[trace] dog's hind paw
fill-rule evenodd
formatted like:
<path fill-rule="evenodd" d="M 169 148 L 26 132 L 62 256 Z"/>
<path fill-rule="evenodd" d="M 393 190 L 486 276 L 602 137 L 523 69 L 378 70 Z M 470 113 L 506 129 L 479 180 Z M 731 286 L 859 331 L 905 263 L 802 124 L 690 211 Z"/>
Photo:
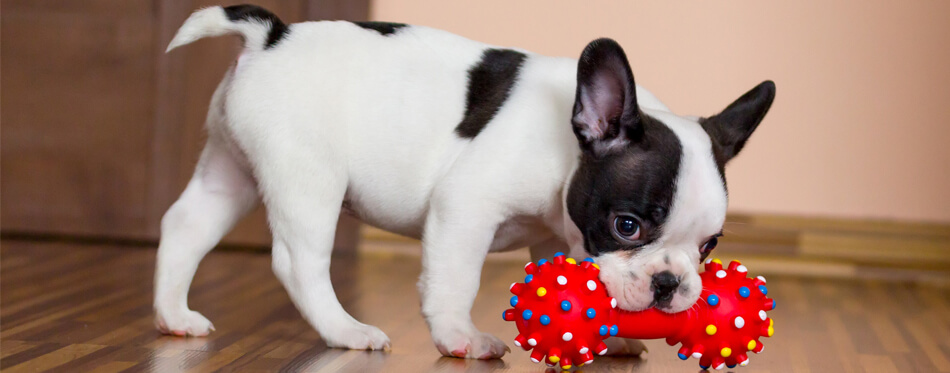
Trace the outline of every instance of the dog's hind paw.
<path fill-rule="evenodd" d="M 201 337 L 206 336 L 216 329 L 209 320 L 199 313 L 191 310 L 187 310 L 183 312 L 166 313 L 160 312 L 156 313 L 155 324 L 157 329 L 164 334 L 179 336 L 190 336 Z"/>
<path fill-rule="evenodd" d="M 391 343 L 389 337 L 379 329 L 370 325 L 360 324 L 351 328 L 347 328 L 339 330 L 324 336 L 327 345 L 331 347 L 361 350 L 385 350 L 391 348 Z"/>

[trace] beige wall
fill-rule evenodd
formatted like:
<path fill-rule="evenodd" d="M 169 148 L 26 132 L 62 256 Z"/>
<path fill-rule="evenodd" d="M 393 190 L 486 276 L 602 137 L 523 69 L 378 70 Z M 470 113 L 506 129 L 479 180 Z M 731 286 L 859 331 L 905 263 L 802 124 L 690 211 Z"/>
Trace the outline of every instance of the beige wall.
<path fill-rule="evenodd" d="M 373 19 L 433 26 L 491 44 L 520 47 L 548 55 L 577 56 L 588 41 L 601 36 L 614 37 L 625 47 L 638 82 L 654 92 L 679 114 L 709 115 L 717 111 L 762 80 L 774 79 L 779 90 L 773 109 L 741 155 L 728 166 L 731 211 L 745 212 L 950 222 L 950 85 L 950 1 L 793 1 L 779 2 L 733 1 L 728 2 L 493 0 L 467 2 L 436 0 L 374 0 L 372 8 Z"/>

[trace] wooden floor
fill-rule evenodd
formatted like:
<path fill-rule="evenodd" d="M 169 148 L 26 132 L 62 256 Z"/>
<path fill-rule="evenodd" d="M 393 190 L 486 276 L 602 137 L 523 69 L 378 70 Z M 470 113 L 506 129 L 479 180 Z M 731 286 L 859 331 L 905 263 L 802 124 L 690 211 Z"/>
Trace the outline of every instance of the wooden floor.
<path fill-rule="evenodd" d="M 151 291 L 155 250 L 151 249 L 16 241 L 0 242 L 0 367 L 5 372 L 61 371 L 65 372 L 212 371 L 309 371 L 482 372 L 495 371 L 540 372 L 546 368 L 529 362 L 527 354 L 519 349 L 499 361 L 472 361 L 439 357 L 421 317 L 415 284 L 420 268 L 418 256 L 378 251 L 334 258 L 333 282 L 344 307 L 362 321 L 379 326 L 392 338 L 393 350 L 386 353 L 329 349 L 302 319 L 271 272 L 269 255 L 259 253 L 215 251 L 203 262 L 192 288 L 190 305 L 213 321 L 218 331 L 206 338 L 179 338 L 159 335 L 152 326 Z M 775 319 L 776 336 L 765 340 L 765 352 L 752 357 L 750 366 L 737 370 L 745 372 L 950 372 L 950 289 L 909 283 L 792 277 L 769 276 L 770 295 L 777 299 L 777 309 L 769 314 Z M 515 335 L 514 326 L 501 320 L 501 310 L 506 309 L 508 284 L 523 277 L 522 262 L 494 258 L 487 263 L 473 315 L 477 326 L 508 341 Z M 684 363 L 675 357 L 675 349 L 660 341 L 649 341 L 650 352 L 639 359 L 599 358 L 583 371 L 651 372 L 698 371 L 695 359 Z"/>

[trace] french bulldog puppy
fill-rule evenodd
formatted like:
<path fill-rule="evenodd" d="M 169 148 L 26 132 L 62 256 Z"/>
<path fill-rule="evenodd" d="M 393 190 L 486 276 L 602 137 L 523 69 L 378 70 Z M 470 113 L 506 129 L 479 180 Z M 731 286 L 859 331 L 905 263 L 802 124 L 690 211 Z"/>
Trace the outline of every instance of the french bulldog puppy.
<path fill-rule="evenodd" d="M 597 258 L 603 281 L 622 309 L 637 310 L 652 307 L 674 313 L 692 306 L 700 293 L 699 263 L 715 248 L 724 223 L 727 201 L 724 165 L 737 154 L 768 111 L 776 92 L 772 81 L 764 81 L 714 116 L 704 118 L 675 115 L 651 93 L 636 84 L 623 49 L 610 38 L 592 41 L 578 59 L 543 57 L 523 50 L 491 46 L 431 28 L 392 23 L 331 21 L 285 24 L 272 13 L 254 5 L 203 8 L 190 15 L 171 42 L 168 51 L 206 37 L 233 34 L 244 38 L 244 49 L 213 94 L 206 124 L 209 136 L 191 182 L 163 218 L 157 261 L 154 304 L 158 329 L 170 334 L 204 336 L 214 329 L 210 321 L 187 306 L 187 292 L 199 262 L 242 217 L 263 201 L 273 235 L 273 269 L 299 310 L 330 346 L 357 349 L 383 349 L 391 342 L 380 329 L 357 321 L 343 309 L 331 286 L 329 270 L 335 227 L 341 211 L 352 213 L 367 224 L 424 241 L 423 272 L 419 281 L 423 313 L 437 347 L 446 357 L 499 358 L 508 350 L 504 342 L 477 329 L 470 316 L 486 254 L 529 246 L 534 258 L 549 257 L 556 251 Z M 611 349 L 639 354 L 642 343 L 614 341 Z"/>

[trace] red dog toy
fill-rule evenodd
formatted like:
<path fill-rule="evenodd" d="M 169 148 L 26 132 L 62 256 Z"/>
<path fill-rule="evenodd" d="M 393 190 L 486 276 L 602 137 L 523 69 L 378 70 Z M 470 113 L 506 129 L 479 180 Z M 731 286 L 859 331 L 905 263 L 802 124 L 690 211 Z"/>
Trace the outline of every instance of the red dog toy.
<path fill-rule="evenodd" d="M 534 349 L 529 358 L 536 363 L 546 359 L 547 365 L 559 364 L 562 369 L 569 369 L 574 362 L 579 366 L 593 362 L 593 352 L 603 356 L 607 348 L 603 340 L 611 336 L 642 339 L 666 338 L 668 345 L 683 343 L 677 355 L 684 360 L 691 356 L 698 359 L 701 369 L 731 367 L 749 364 L 746 351 L 761 352 L 764 347 L 758 338 L 773 336 L 773 322 L 765 313 L 775 307 L 774 301 L 766 296 L 765 279 L 760 276 L 754 279 L 747 277 L 747 269 L 737 261 L 732 261 L 725 270 L 718 259 L 707 260 L 701 277 L 704 288 L 696 305 L 684 312 L 670 314 L 651 309 L 638 312 L 616 310 L 617 301 L 609 296 L 598 278 L 599 268 L 590 258 L 579 263 L 559 252 L 551 262 L 542 259 L 537 265 L 532 262 L 525 265 L 525 283 L 513 283 L 510 290 L 515 296 L 511 298 L 512 308 L 504 311 L 503 320 L 515 322 L 520 333 L 513 342 L 526 350 Z"/>

